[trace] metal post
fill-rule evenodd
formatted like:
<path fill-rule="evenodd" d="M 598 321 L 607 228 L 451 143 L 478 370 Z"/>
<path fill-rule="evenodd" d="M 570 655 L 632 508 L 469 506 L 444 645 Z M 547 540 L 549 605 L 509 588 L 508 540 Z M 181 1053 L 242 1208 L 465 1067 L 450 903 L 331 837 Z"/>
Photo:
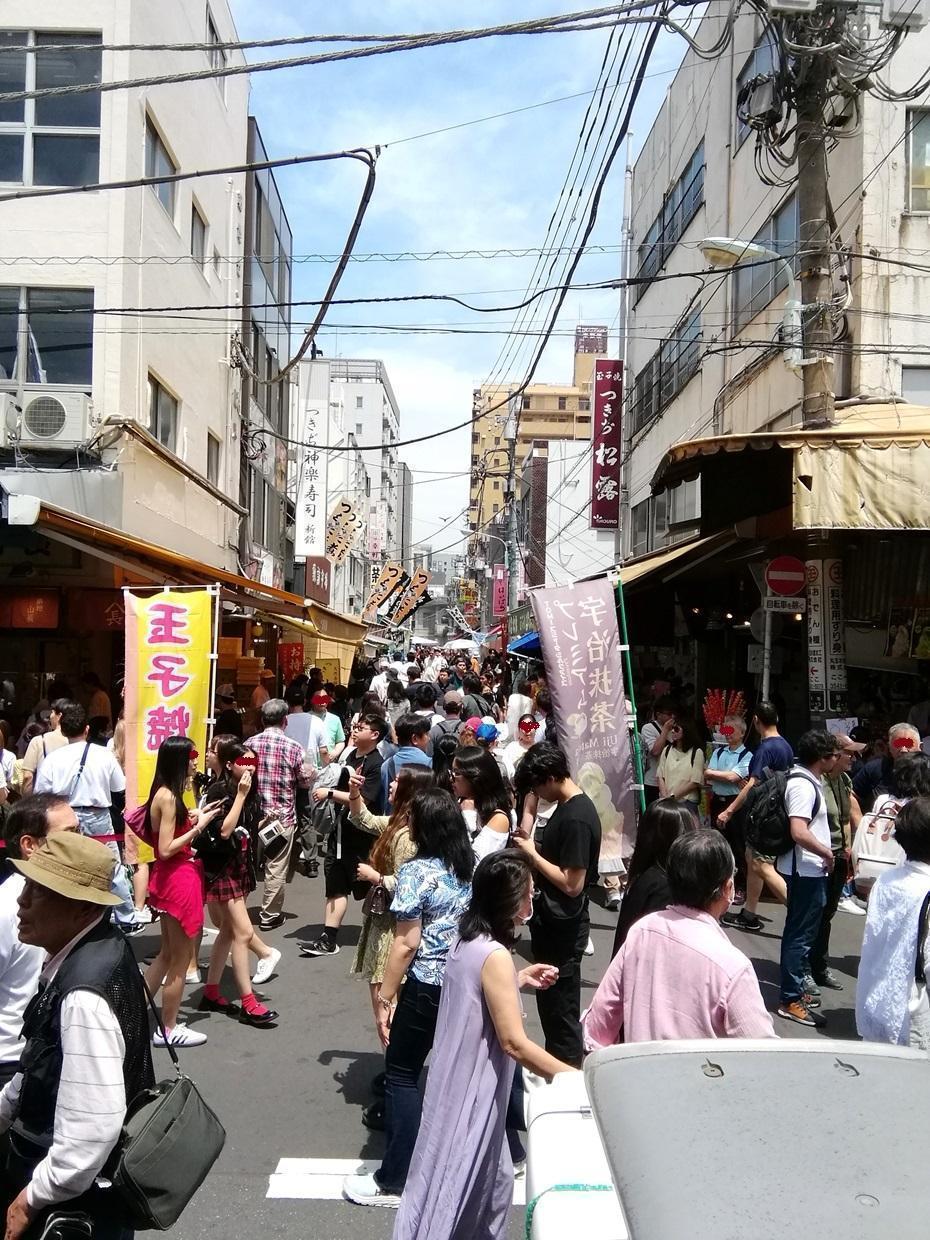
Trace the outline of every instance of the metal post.
<path fill-rule="evenodd" d="M 622 582 L 618 574 L 615 588 L 616 590 L 623 658 L 626 695 L 630 701 L 631 711 L 630 721 L 631 745 L 636 781 L 639 786 L 639 799 L 640 811 L 644 812 L 646 807 L 645 800 L 644 777 L 639 731 L 636 725 L 637 713 L 625 605 Z"/>
<path fill-rule="evenodd" d="M 522 401 L 522 395 L 509 400 L 508 414 L 503 433 L 508 442 L 508 469 L 505 496 L 505 501 L 508 506 L 508 518 L 506 560 L 509 575 L 508 582 L 508 611 L 514 610 L 518 604 L 518 572 L 519 554 L 517 530 L 516 495 L 516 460 L 518 425 L 519 420 L 515 406 L 515 401 Z"/>
<path fill-rule="evenodd" d="M 206 721 L 207 735 L 207 746 L 212 741 L 215 725 L 215 709 L 218 668 L 218 644 L 221 610 L 221 585 L 217 582 L 214 587 L 209 587 L 214 609 L 212 651 L 210 657 L 210 678 L 208 715 Z"/>
<path fill-rule="evenodd" d="M 763 701 L 769 701 L 770 689 L 772 652 L 772 612 L 766 609 L 764 616 L 762 668 L 760 694 Z"/>

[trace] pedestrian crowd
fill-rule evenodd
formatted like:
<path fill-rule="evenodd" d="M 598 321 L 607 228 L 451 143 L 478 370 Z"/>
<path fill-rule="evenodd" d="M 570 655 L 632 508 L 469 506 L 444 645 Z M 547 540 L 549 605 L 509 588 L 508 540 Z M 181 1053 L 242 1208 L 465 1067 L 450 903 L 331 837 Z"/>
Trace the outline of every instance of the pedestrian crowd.
<path fill-rule="evenodd" d="M 200 1011 L 268 1031 L 281 1019 L 264 998 L 282 957 L 267 937 L 285 923 L 288 884 L 296 872 L 322 880 L 319 932 L 296 945 L 301 955 L 325 962 L 338 956 L 350 901 L 361 905 L 361 932 L 349 971 L 368 985 L 374 1038 L 385 1054 L 362 1122 L 385 1133 L 385 1155 L 374 1173 L 346 1177 L 344 1196 L 359 1205 L 396 1207 L 398 1239 L 506 1235 L 513 1180 L 524 1165 L 524 1070 L 545 1079 L 581 1068 L 587 1052 L 622 1041 L 776 1036 L 751 960 L 727 931 L 760 932 L 762 896 L 785 905 L 777 1017 L 810 1028 L 823 1028 L 822 990 L 844 988 L 830 964 L 830 929 L 838 911 L 866 918 L 855 1015 L 863 1038 L 930 1049 L 927 924 L 930 919 L 930 761 L 913 724 L 893 725 L 886 751 L 869 758 L 864 741 L 815 728 L 790 744 L 769 701 L 723 719 L 709 745 L 679 701 L 658 695 L 639 733 L 644 807 L 624 876 L 598 874 L 602 829 L 596 806 L 574 779 L 542 670 L 526 664 L 515 679 L 505 660 L 428 649 L 359 669 L 347 692 L 325 684 L 317 668 L 287 685 L 281 698 L 266 681 L 241 712 L 232 685 L 218 687 L 215 733 L 202 757 L 185 735 L 162 742 L 150 788 L 125 805 L 125 736 L 101 684 L 88 681 L 83 704 L 60 692 L 22 733 L 12 763 L 0 762 L 0 810 L 4 847 L 0 908 L 0 1169 L 10 1240 L 67 1204 L 90 1219 L 94 1236 L 125 1237 L 128 1229 L 102 1187 L 129 1102 L 154 1081 L 150 1047 L 202 1047 L 209 1035 L 179 1018 L 186 986 L 201 985 Z M 582 1004 L 582 963 L 591 950 L 589 898 L 600 882 L 603 906 L 619 911 L 611 961 L 588 1005 Z M 129 943 L 157 918 L 159 949 L 141 974 Z M 527 1035 L 519 990 L 534 992 L 544 1045 Z M 513 951 L 524 926 L 533 963 L 517 968 Z M 156 1028 L 150 1026 L 146 993 L 161 1002 Z M 205 979 L 198 960 L 203 941 L 211 947 Z"/>

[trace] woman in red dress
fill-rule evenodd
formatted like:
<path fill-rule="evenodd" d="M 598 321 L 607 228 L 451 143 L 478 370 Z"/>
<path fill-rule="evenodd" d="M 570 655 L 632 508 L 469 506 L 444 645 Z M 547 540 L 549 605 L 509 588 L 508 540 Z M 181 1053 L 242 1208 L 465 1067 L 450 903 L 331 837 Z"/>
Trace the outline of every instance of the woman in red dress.
<path fill-rule="evenodd" d="M 182 799 L 193 775 L 198 755 L 189 737 L 170 737 L 159 747 L 155 774 L 146 806 L 145 828 L 155 850 L 148 890 L 148 904 L 160 917 L 162 938 L 159 952 L 146 971 L 145 979 L 153 997 L 163 985 L 162 1020 L 168 1042 L 177 1048 L 204 1044 L 207 1036 L 178 1021 L 178 1012 L 195 939 L 202 932 L 204 917 L 204 874 L 202 864 L 193 853 L 192 842 L 223 809 L 219 804 L 200 811 L 190 811 Z M 161 1030 L 155 1030 L 154 1045 L 166 1045 Z"/>

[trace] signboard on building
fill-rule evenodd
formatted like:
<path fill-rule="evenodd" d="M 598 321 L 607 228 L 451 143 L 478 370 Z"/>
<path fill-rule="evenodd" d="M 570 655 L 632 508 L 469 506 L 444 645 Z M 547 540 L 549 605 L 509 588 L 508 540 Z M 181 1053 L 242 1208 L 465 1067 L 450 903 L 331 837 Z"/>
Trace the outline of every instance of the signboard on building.
<path fill-rule="evenodd" d="M 305 568 L 305 596 L 325 606 L 329 604 L 331 596 L 332 565 L 327 556 L 307 556 Z"/>
<path fill-rule="evenodd" d="M 351 500 L 343 498 L 337 501 L 331 510 L 326 528 L 326 538 L 325 553 L 335 565 L 343 564 L 363 524 L 355 505 Z"/>
<path fill-rule="evenodd" d="M 288 685 L 305 671 L 304 645 L 302 641 L 296 642 L 280 642 L 277 647 L 277 655 L 278 669 L 284 684 Z"/>
<path fill-rule="evenodd" d="M 636 830 L 633 766 L 620 643 L 613 590 L 606 578 L 569 587 L 535 589 L 530 597 L 540 639 L 559 742 L 567 756 L 575 780 L 593 801 L 601 821 L 602 841 L 599 869 L 604 873 L 622 870 L 621 857 L 631 856 Z"/>
<path fill-rule="evenodd" d="M 620 410 L 622 399 L 622 362 L 600 359 L 595 364 L 593 428 L 592 433 L 592 489 L 589 528 L 601 530 L 618 530 L 620 522 L 621 446 Z"/>
<path fill-rule="evenodd" d="M 824 592 L 825 620 L 825 641 L 827 696 L 827 707 L 831 714 L 844 714 L 847 709 L 847 683 L 845 629 L 843 610 L 843 564 L 841 559 L 825 559 L 822 563 L 822 576 Z"/>
<path fill-rule="evenodd" d="M 497 618 L 508 615 L 508 608 L 509 573 L 505 565 L 499 564 L 494 566 L 492 586 L 492 617 Z"/>
<path fill-rule="evenodd" d="M 388 618 L 393 625 L 401 625 L 416 609 L 429 584 L 430 573 L 425 569 L 417 569 L 410 578 L 409 584 L 403 594 L 399 595 L 395 605 L 388 614 Z"/>
<path fill-rule="evenodd" d="M 327 519 L 326 515 L 328 458 L 317 446 L 324 417 L 323 410 L 308 401 L 301 430 L 302 445 L 297 449 L 297 494 L 295 510 L 295 559 L 299 560 L 312 556 L 323 556 L 326 550 Z"/>
<path fill-rule="evenodd" d="M 205 753 L 208 721 L 212 705 L 216 591 L 209 588 L 179 591 L 165 590 L 144 597 L 125 590 L 125 684 L 124 713 L 126 742 L 125 765 L 127 783 L 126 804 L 132 809 L 147 797 L 154 773 L 159 746 L 171 736 L 188 736 L 199 753 Z"/>
<path fill-rule="evenodd" d="M 608 326 L 597 326 L 577 326 L 575 330 L 575 353 L 606 354 L 608 342 Z"/>
<path fill-rule="evenodd" d="M 805 566 L 807 578 L 808 658 L 809 711 L 812 715 L 825 713 L 827 708 L 826 685 L 826 657 L 824 637 L 824 599 L 823 562 L 819 560 L 808 560 Z"/>

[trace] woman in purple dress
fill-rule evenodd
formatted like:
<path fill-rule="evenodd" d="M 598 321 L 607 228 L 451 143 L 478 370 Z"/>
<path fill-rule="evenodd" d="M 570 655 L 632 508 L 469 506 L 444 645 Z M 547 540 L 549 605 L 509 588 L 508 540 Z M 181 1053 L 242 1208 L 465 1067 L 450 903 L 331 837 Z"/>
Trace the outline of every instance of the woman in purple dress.
<path fill-rule="evenodd" d="M 513 1168 L 504 1133 L 515 1062 L 548 1079 L 559 1072 L 575 1070 L 535 1045 L 524 1030 L 518 987 L 546 988 L 556 980 L 558 969 L 541 963 L 516 971 L 511 953 L 520 926 L 528 921 L 532 910 L 532 872 L 524 855 L 508 848 L 485 857 L 475 870 L 470 904 L 461 921 L 458 938 L 449 951 L 420 1129 L 393 1236 L 395 1240 L 500 1240 L 506 1235 L 513 1188 Z"/>

